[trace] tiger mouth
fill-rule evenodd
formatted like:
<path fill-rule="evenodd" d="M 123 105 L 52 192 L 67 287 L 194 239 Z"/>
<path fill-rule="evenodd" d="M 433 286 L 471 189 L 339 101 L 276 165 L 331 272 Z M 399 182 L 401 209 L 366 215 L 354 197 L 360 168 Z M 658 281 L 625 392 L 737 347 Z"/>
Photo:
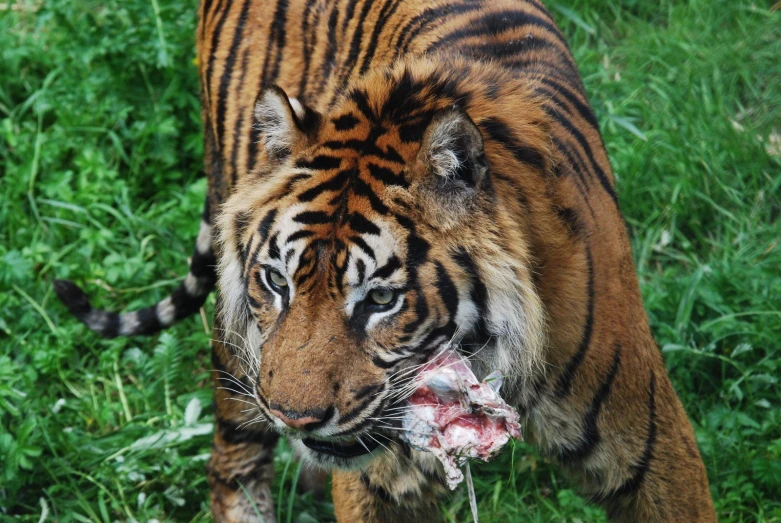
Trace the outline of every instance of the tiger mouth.
<path fill-rule="evenodd" d="M 357 439 L 338 441 L 329 441 L 310 438 L 305 438 L 301 441 L 306 447 L 318 453 L 345 459 L 354 458 L 372 453 L 378 447 L 379 443 L 370 439 L 369 441 L 364 442 Z"/>

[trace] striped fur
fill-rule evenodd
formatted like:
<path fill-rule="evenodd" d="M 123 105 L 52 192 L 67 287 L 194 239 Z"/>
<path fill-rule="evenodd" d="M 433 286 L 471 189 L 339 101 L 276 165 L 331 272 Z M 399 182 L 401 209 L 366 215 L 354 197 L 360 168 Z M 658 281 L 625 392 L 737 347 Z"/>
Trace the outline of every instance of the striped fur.
<path fill-rule="evenodd" d="M 505 373 L 505 395 L 523 412 L 527 438 L 558 462 L 586 496 L 605 507 L 613 521 L 715 521 L 707 480 L 688 419 L 672 387 L 647 323 L 607 153 L 571 54 L 552 17 L 538 0 L 275 0 L 201 0 L 197 38 L 210 204 L 221 205 L 215 235 L 219 295 L 213 356 L 217 427 L 209 473 L 213 513 L 217 521 L 254 521 L 254 510 L 242 487 L 253 496 L 266 521 L 273 521 L 273 504 L 269 498 L 270 454 L 279 432 L 289 436 L 304 459 L 334 470 L 333 495 L 339 521 L 435 521 L 442 482 L 437 462 L 397 441 L 394 416 L 416 364 L 447 343 L 472 357 L 479 375 L 495 369 Z M 109 335 L 119 333 L 116 317 L 94 311 L 74 287 L 59 284 L 71 309 L 92 328 Z M 371 455 L 335 457 L 316 445 L 350 446 L 357 437 Z M 125 331 L 140 332 L 132 320 L 119 320 Z"/>
<path fill-rule="evenodd" d="M 153 334 L 198 311 L 214 288 L 216 280 L 215 268 L 216 264 L 215 256 L 212 246 L 212 226 L 208 200 L 203 214 L 188 274 L 183 281 L 172 294 L 153 306 L 130 312 L 118 313 L 96 309 L 92 307 L 86 294 L 73 282 L 66 280 L 54 280 L 54 288 L 57 296 L 68 308 L 70 312 L 94 331 L 107 338 Z"/>

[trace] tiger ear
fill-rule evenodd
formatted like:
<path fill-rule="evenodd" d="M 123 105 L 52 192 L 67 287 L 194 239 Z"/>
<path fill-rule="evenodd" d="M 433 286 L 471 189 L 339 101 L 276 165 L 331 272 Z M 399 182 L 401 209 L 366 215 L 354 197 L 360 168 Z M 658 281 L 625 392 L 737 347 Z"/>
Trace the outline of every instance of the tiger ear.
<path fill-rule="evenodd" d="M 271 160 L 281 160 L 288 156 L 294 148 L 316 132 L 320 124 L 321 118 L 319 113 L 304 105 L 294 98 L 289 98 L 285 92 L 279 86 L 273 86 L 262 90 L 257 99 L 254 108 L 254 114 L 256 126 L 264 138 L 264 146 Z"/>
<path fill-rule="evenodd" d="M 484 188 L 487 182 L 488 165 L 485 154 L 482 135 L 477 127 L 468 115 L 460 109 L 453 108 L 442 111 L 436 114 L 425 131 L 418 159 L 425 167 L 429 173 L 435 176 L 436 186 L 448 192 L 474 191 Z"/>

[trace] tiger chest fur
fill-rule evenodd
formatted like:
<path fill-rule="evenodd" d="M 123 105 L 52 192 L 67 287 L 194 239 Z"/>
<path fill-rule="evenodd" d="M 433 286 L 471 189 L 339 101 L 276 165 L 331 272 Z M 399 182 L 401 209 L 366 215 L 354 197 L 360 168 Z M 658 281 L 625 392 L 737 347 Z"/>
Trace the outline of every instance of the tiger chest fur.
<path fill-rule="evenodd" d="M 550 14 L 537 0 L 519 1 L 202 0 L 197 38 L 204 121 L 207 206 L 189 276 L 170 298 L 152 308 L 120 315 L 94 310 L 78 287 L 58 281 L 58 294 L 88 326 L 108 336 L 153 332 L 198 309 L 216 281 L 219 293 L 213 354 L 217 428 L 208 472 L 213 512 L 217 521 L 251 521 L 258 506 L 267 522 L 275 518 L 270 494 L 271 454 L 279 433 L 288 436 L 304 460 L 333 471 L 333 497 L 338 521 L 427 521 L 438 519 L 437 497 L 444 491 L 438 462 L 402 444 L 396 434 L 404 387 L 419 366 L 446 342 L 470 358 L 479 377 L 496 370 L 504 376 L 503 397 L 520 410 L 525 436 L 565 469 L 585 495 L 602 504 L 615 521 L 715 521 L 706 474 L 687 418 L 670 383 L 647 322 L 606 151 L 572 57 Z"/>

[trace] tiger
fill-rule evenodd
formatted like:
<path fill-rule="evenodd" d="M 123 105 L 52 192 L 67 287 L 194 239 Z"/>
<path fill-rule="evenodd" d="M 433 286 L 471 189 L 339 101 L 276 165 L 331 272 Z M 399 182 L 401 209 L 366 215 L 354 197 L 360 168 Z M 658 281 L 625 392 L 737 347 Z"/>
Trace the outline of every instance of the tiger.
<path fill-rule="evenodd" d="M 86 294 L 74 282 L 56 280 L 54 290 L 74 315 L 104 337 L 150 335 L 199 310 L 212 290 L 218 288 L 212 351 L 216 427 L 207 472 L 215 521 L 275 521 L 270 488 L 275 443 L 285 435 L 301 458 L 331 473 L 336 520 L 348 522 L 440 521 L 439 499 L 445 491 L 442 469 L 430 454 L 414 450 L 399 439 L 397 415 L 415 370 L 443 346 L 453 347 L 471 361 L 478 378 L 499 371 L 504 380 L 502 395 L 523 417 L 524 437 L 561 468 L 586 498 L 603 507 L 612 522 L 716 521 L 705 468 L 689 421 L 671 383 L 644 310 L 628 236 L 603 139 L 570 49 L 550 13 L 539 0 L 201 0 L 196 38 L 208 187 L 205 208 L 188 275 L 171 295 L 150 308 L 119 314 L 92 308 Z"/>

